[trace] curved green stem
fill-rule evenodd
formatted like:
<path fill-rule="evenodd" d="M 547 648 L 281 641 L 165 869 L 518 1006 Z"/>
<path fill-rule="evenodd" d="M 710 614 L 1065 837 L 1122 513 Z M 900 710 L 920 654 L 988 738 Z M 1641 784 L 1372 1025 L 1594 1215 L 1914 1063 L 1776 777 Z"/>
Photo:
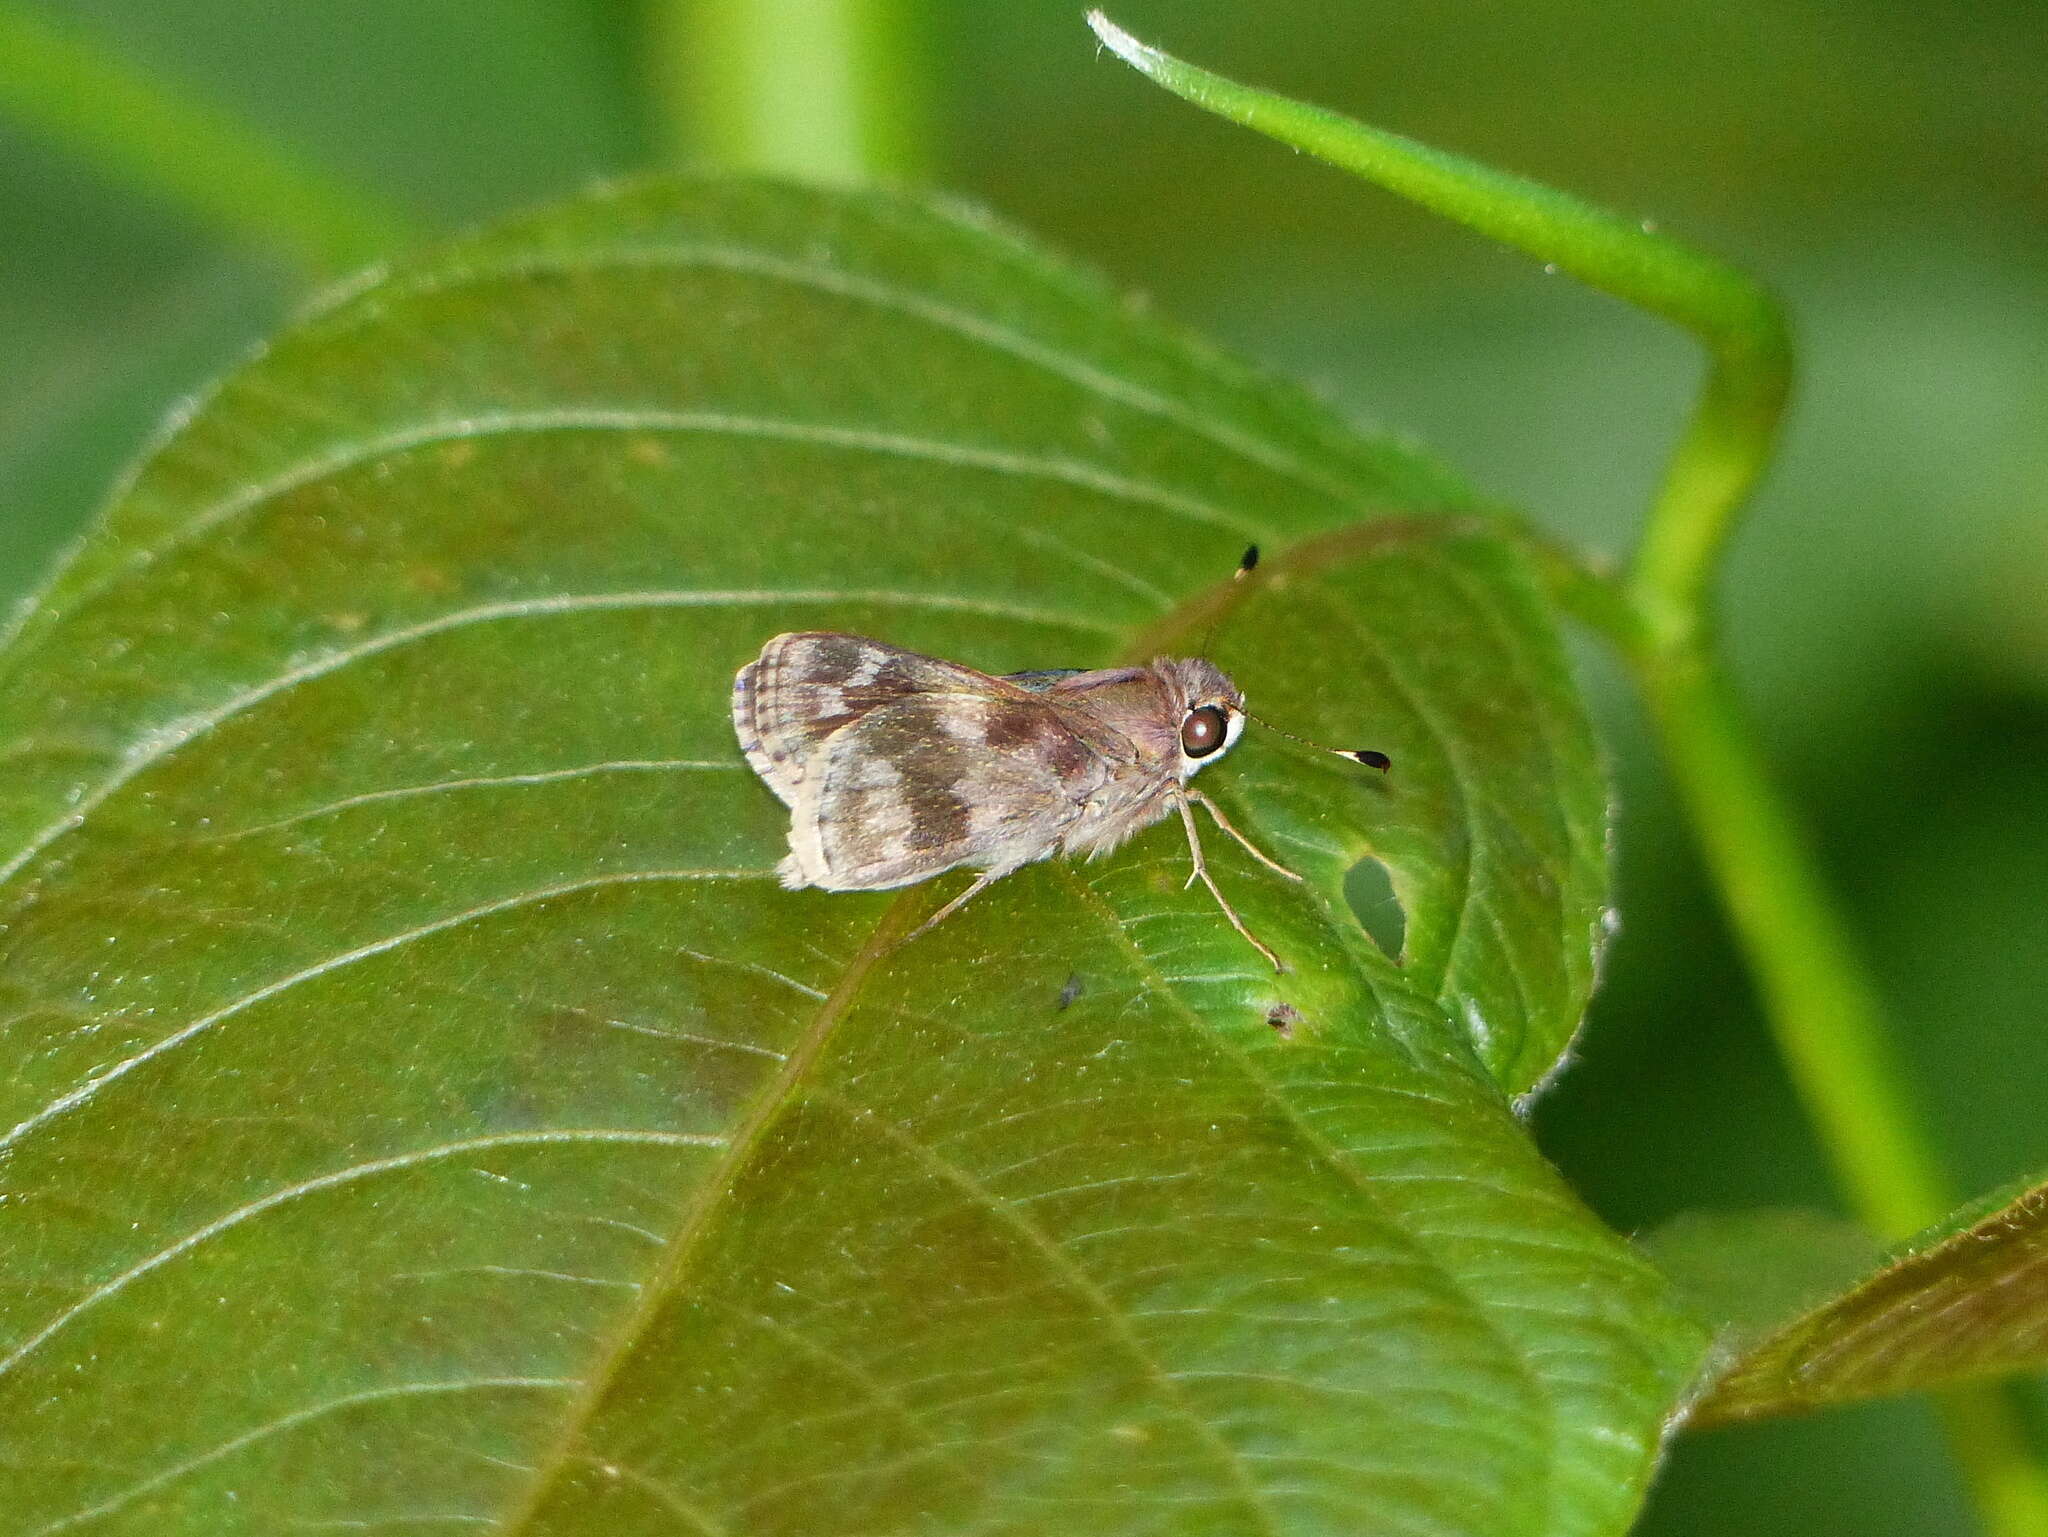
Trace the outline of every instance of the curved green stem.
<path fill-rule="evenodd" d="M 410 242 L 410 220 L 366 195 L 330 180 L 227 113 L 179 92 L 116 59 L 79 35 L 58 29 L 13 4 L 0 4 L 0 110 L 138 189 L 189 210 L 248 244 L 274 251 L 315 277 L 333 276 L 390 255 Z"/>
<path fill-rule="evenodd" d="M 1790 1075 L 1850 1201 L 1869 1227 L 1887 1238 L 1907 1237 L 1932 1223 L 1955 1203 L 1933 1157 L 1881 1020 L 1881 1008 L 1838 909 L 1825 889 L 1794 815 L 1765 769 L 1731 686 L 1716 661 L 1701 648 L 1674 653 L 1638 651 L 1631 659 L 1659 727 L 1670 767 L 1757 983 Z"/>
<path fill-rule="evenodd" d="M 1741 508 L 1769 462 L 1790 388 L 1792 347 L 1778 302 L 1747 274 L 1648 229 L 1548 188 L 1308 105 L 1240 85 L 1144 45 L 1096 12 L 1087 19 L 1105 45 L 1153 81 L 1205 109 L 1315 155 L 1686 329 L 1704 346 L 1708 368 L 1699 401 L 1675 450 L 1626 577 L 1601 574 L 1557 546 L 1539 543 L 1538 556 L 1566 608 L 1612 640 L 1631 665 L 1759 989 L 1777 1045 L 1845 1194 L 1868 1227 L 1902 1239 L 1933 1222 L 1954 1203 L 1891 1048 L 1877 996 L 1788 804 L 1776 786 L 1713 649 L 1710 587 Z M 1940 1397 L 1949 1438 L 1988 1526 L 2011 1537 L 2048 1531 L 2048 1485 L 2005 1393 L 1990 1387 Z"/>
<path fill-rule="evenodd" d="M 924 83 L 909 0 L 648 0 L 647 62 L 659 150 L 671 162 L 705 161 L 725 169 L 836 184 L 923 179 L 929 138 Z"/>
<path fill-rule="evenodd" d="M 1707 351 L 1709 371 L 1699 404 L 1674 455 L 1650 515 L 1630 583 L 1634 598 L 1661 644 L 1678 644 L 1701 625 L 1715 564 L 1741 505 L 1768 463 L 1790 387 L 1792 350 L 1781 307 L 1766 289 L 1738 269 L 1638 224 L 1544 186 L 1318 108 L 1244 87 L 1146 46 L 1094 11 L 1088 21 L 1107 47 L 1162 86 L 1209 111 L 1295 146 L 1693 333 Z"/>
<path fill-rule="evenodd" d="M 1866 1226 L 1886 1238 L 1905 1238 L 1931 1225 L 1956 1204 L 1905 1088 L 1905 1076 L 1882 1026 L 1882 1009 L 1836 905 L 1822 883 L 1795 815 L 1765 768 L 1733 688 L 1697 627 L 1675 645 L 1656 629 L 1629 587 L 1551 540 L 1527 537 L 1551 591 L 1571 616 L 1603 635 L 1627 662 L 1650 708 L 1686 810 L 1753 971 L 1787 1068 L 1846 1194 Z"/>

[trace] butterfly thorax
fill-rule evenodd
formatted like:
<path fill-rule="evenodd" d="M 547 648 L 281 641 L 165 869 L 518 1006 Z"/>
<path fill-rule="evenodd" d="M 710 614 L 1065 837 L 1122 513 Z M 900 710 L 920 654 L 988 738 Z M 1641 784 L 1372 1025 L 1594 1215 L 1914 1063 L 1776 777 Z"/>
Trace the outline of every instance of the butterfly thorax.
<path fill-rule="evenodd" d="M 1191 705 L 1214 700 L 1239 713 L 1243 697 L 1226 676 L 1204 660 L 1160 658 L 1148 666 L 1062 674 L 1026 674 L 1011 681 L 1046 680 L 1038 687 L 1061 698 L 1067 723 L 1112 765 L 1109 775 L 1078 808 L 1078 816 L 1059 841 L 1063 852 L 1093 857 L 1109 851 L 1171 813 L 1180 786 L 1209 760 L 1190 760 L 1182 750 L 1182 723 Z"/>

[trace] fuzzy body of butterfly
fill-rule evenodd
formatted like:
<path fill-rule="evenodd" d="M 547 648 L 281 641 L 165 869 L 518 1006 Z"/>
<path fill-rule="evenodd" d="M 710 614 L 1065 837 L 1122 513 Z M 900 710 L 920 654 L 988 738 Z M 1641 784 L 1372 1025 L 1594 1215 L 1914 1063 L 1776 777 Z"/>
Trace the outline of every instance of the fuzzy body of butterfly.
<path fill-rule="evenodd" d="M 1098 670 L 1051 670 L 997 676 L 850 633 L 804 632 L 778 635 L 735 678 L 732 706 L 736 735 L 748 762 L 790 811 L 789 852 L 776 869 L 784 887 L 852 891 L 905 887 L 962 866 L 980 874 L 911 936 L 924 932 L 995 881 L 1029 863 L 1060 854 L 1098 856 L 1177 811 L 1186 829 L 1192 863 L 1188 885 L 1202 881 L 1232 924 L 1278 971 L 1281 960 L 1246 927 L 1206 869 L 1194 814 L 1198 805 L 1264 865 L 1294 880 L 1302 878 L 1259 851 L 1190 780 L 1236 744 L 1247 717 L 1244 696 L 1226 675 L 1204 659 L 1157 659 L 1148 665 Z M 1339 755 L 1385 770 L 1384 754 L 1346 750 Z"/>

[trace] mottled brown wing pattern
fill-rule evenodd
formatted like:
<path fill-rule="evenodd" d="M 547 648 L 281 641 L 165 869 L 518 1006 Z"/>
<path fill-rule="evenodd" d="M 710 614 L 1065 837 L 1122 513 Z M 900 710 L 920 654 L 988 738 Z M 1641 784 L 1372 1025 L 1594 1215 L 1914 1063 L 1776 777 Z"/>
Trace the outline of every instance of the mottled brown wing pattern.
<path fill-rule="evenodd" d="M 876 708 L 834 734 L 793 808 L 790 856 L 779 869 L 785 883 L 840 890 L 879 889 L 910 884 L 963 864 L 998 875 L 1057 851 L 1061 834 L 1078 820 L 1088 799 L 1109 777 L 1109 764 L 1035 698 L 957 694 L 914 695 Z"/>
<path fill-rule="evenodd" d="M 833 734 L 879 705 L 921 693 L 1020 694 L 1014 687 L 965 667 L 858 636 L 834 632 L 798 632 L 779 635 L 765 645 L 758 659 L 740 670 L 734 682 L 732 713 L 738 741 L 751 766 L 784 804 L 794 809 L 799 791 L 820 749 Z"/>
<path fill-rule="evenodd" d="M 807 632 L 778 635 L 735 678 L 732 707 L 736 736 L 751 766 L 790 811 L 789 854 L 776 868 L 785 887 L 867 891 L 909 885 L 964 865 L 982 874 L 908 937 L 925 932 L 995 880 L 1023 865 L 1062 853 L 1097 857 L 1177 810 L 1185 826 L 1193 869 L 1233 927 L 1279 971 L 1284 963 L 1246 926 L 1207 871 L 1193 808 L 1205 806 L 1221 829 L 1272 871 L 1300 881 L 1246 838 L 1207 797 L 1186 787 L 1196 771 L 1229 751 L 1246 721 L 1243 693 L 1213 665 L 1199 658 L 1158 658 L 1151 665 L 1092 670 L 1051 669 L 996 676 L 843 632 Z M 1384 754 L 1346 751 L 1339 755 L 1386 769 Z"/>

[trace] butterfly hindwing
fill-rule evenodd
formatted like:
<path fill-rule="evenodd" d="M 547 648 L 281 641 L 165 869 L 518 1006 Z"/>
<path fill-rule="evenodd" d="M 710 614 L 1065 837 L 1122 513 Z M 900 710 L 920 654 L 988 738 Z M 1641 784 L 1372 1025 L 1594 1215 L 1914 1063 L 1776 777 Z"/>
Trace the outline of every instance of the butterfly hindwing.
<path fill-rule="evenodd" d="M 1062 833 L 1078 820 L 1088 798 L 1109 777 L 1109 764 L 1043 701 L 1013 692 L 914 694 L 877 707 L 834 734 L 792 808 L 791 855 L 782 868 L 785 883 L 818 885 L 833 889 L 878 889 L 908 884 L 963 864 L 1000 874 L 1056 851 Z"/>

